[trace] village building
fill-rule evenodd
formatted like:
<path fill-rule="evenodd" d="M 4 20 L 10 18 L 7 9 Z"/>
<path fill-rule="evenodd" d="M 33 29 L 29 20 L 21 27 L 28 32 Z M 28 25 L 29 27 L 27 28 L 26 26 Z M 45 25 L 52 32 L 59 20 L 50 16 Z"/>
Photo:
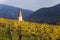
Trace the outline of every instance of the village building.
<path fill-rule="evenodd" d="M 21 21 L 23 20 L 22 13 L 22 11 L 20 9 L 18 12 L 18 20 Z"/>

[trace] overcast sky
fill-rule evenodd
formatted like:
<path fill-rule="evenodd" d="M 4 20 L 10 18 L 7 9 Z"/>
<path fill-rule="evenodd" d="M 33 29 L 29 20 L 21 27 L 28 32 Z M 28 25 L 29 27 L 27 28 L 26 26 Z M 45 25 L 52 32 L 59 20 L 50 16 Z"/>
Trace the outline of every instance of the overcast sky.
<path fill-rule="evenodd" d="M 41 8 L 45 7 L 49 7 L 53 6 L 57 4 L 60 4 L 60 0 L 0 0 L 0 4 L 10 5 L 13 6 L 25 9 L 33 10 L 34 11 Z"/>

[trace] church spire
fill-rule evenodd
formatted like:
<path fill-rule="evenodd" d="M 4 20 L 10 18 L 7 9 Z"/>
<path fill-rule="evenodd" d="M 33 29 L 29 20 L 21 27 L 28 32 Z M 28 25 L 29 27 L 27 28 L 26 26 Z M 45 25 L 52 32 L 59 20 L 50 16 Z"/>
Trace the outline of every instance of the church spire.
<path fill-rule="evenodd" d="M 18 20 L 21 21 L 22 21 L 22 11 L 20 9 L 18 12 Z"/>

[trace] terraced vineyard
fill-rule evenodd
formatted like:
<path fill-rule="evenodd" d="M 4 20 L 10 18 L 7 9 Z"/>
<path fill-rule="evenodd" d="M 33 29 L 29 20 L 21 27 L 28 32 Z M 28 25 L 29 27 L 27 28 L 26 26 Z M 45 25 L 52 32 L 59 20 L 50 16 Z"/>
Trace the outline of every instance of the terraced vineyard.
<path fill-rule="evenodd" d="M 24 21 L 21 22 L 17 20 L 13 20 L 9 19 L 0 18 L 0 40 L 60 40 L 60 26 L 56 25 L 50 25 L 45 23 L 43 24 L 36 23 Z"/>

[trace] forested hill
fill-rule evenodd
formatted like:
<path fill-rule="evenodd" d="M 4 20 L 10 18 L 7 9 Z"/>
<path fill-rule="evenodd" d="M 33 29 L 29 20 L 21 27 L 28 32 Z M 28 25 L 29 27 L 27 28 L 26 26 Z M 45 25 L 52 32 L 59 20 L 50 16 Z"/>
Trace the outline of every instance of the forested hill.
<path fill-rule="evenodd" d="M 45 23 L 50 23 L 54 24 L 55 23 L 60 22 L 60 4 L 56 5 L 51 7 L 41 8 L 28 17 L 29 20 L 32 21 Z"/>
<path fill-rule="evenodd" d="M 17 19 L 18 17 L 18 11 L 21 10 L 23 15 L 24 20 L 27 16 L 28 16 L 34 11 L 25 9 L 12 6 L 1 4 L 0 5 L 0 17 L 13 19 Z"/>

